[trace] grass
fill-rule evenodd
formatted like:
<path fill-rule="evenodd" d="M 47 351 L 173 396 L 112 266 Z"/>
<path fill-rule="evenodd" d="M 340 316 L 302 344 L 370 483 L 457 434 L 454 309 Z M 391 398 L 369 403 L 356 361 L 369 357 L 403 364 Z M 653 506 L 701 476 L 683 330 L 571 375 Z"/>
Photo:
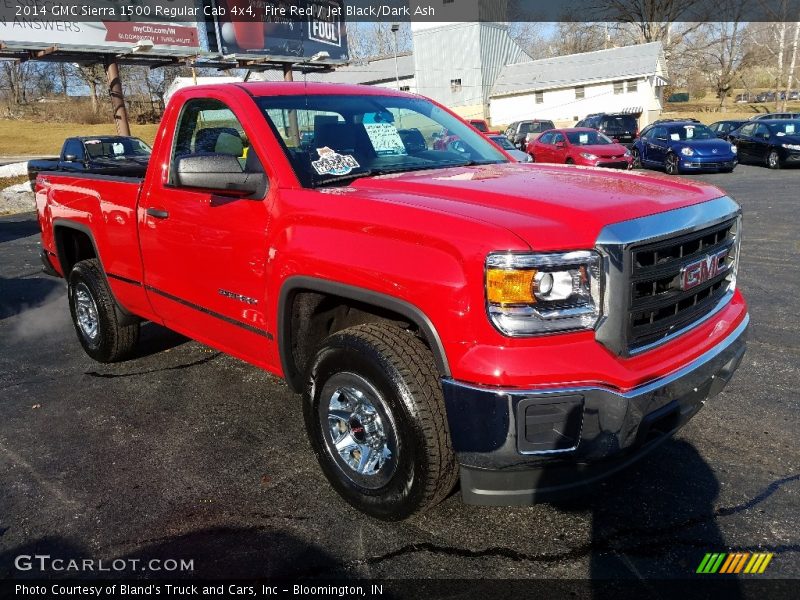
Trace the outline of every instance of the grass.
<path fill-rule="evenodd" d="M 10 186 L 15 185 L 29 181 L 28 175 L 21 175 L 14 177 L 0 177 L 0 191 Z"/>
<path fill-rule="evenodd" d="M 71 136 L 110 135 L 116 134 L 115 126 L 111 124 L 88 125 L 73 123 L 47 123 L 22 120 L 12 120 L 0 119 L 0 156 L 33 155 L 55 155 L 60 152 L 64 139 Z M 139 125 L 131 124 L 132 135 L 140 138 L 148 144 L 152 144 L 158 128 L 158 124 Z"/>

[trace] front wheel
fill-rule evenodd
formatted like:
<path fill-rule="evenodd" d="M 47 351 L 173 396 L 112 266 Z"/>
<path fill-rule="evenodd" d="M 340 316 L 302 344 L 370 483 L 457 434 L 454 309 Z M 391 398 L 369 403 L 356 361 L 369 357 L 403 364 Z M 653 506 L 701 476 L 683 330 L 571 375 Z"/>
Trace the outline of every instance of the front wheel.
<path fill-rule="evenodd" d="M 771 149 L 767 157 L 767 166 L 771 169 L 780 169 L 782 165 L 781 166 L 781 161 L 780 156 L 777 150 Z"/>
<path fill-rule="evenodd" d="M 638 149 L 634 148 L 631 153 L 632 153 L 632 168 L 637 169 L 642 167 L 641 157 L 640 153 Z"/>
<path fill-rule="evenodd" d="M 68 296 L 71 315 L 78 338 L 85 352 L 94 360 L 105 363 L 118 361 L 127 356 L 136 345 L 139 335 L 139 322 L 126 325 L 120 325 L 117 315 L 113 296 L 97 259 L 78 261 L 68 276 Z"/>
<path fill-rule="evenodd" d="M 455 484 L 458 472 L 448 430 L 441 387 L 430 350 L 414 334 L 391 325 L 370 324 L 353 327 L 333 334 L 324 341 L 312 362 L 303 399 L 304 416 L 310 440 L 323 472 L 336 491 L 355 508 L 375 518 L 390 521 L 400 520 L 433 507 L 447 496 Z"/>
<path fill-rule="evenodd" d="M 679 158 L 673 154 L 669 154 L 666 158 L 665 166 L 665 170 L 667 174 L 671 175 L 675 175 L 679 174 Z"/>

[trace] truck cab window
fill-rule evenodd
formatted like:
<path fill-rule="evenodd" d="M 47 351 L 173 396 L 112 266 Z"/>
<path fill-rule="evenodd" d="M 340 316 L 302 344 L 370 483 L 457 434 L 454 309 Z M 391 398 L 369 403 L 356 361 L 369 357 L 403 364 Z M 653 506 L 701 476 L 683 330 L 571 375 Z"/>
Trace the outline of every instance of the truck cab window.
<path fill-rule="evenodd" d="M 85 155 L 83 145 L 81 141 L 76 139 L 72 139 L 65 143 L 64 150 L 64 160 L 68 156 L 75 157 L 71 160 L 81 162 L 85 160 Z"/>
<path fill-rule="evenodd" d="M 187 156 L 217 154 L 233 156 L 237 158 L 243 171 L 254 172 L 263 172 L 263 168 L 257 156 L 251 150 L 248 138 L 240 122 L 231 109 L 222 102 L 214 99 L 197 99 L 186 102 L 178 121 L 171 159 L 170 182 L 174 184 L 173 173 L 177 159 Z"/>

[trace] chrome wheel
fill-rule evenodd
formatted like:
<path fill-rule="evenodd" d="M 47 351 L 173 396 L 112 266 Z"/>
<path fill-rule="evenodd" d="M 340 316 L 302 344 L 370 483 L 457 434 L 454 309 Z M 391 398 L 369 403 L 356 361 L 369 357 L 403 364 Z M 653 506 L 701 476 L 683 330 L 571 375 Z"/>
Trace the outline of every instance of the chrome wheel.
<path fill-rule="evenodd" d="M 385 485 L 391 478 L 396 468 L 398 444 L 392 417 L 382 396 L 367 380 L 356 374 L 344 372 L 335 375 L 327 381 L 322 391 L 319 409 L 326 449 L 342 472 L 352 481 L 363 487 L 375 489 Z"/>
<path fill-rule="evenodd" d="M 780 165 L 780 158 L 777 151 L 773 150 L 768 154 L 768 167 L 772 169 L 777 169 Z"/>
<path fill-rule="evenodd" d="M 674 175 L 678 173 L 678 159 L 676 155 L 672 155 L 667 156 L 665 169 L 667 174 Z"/>
<path fill-rule="evenodd" d="M 94 299 L 87 285 L 81 282 L 76 284 L 73 290 L 73 295 L 77 324 L 82 335 L 90 342 L 94 342 L 98 337 L 99 331 L 98 310 Z"/>

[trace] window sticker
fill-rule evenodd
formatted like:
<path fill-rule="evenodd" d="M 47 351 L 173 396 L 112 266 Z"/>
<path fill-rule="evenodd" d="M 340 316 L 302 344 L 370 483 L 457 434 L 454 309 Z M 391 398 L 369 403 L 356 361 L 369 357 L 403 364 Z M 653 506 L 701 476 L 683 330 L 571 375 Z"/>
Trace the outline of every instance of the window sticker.
<path fill-rule="evenodd" d="M 786 134 L 785 132 L 779 131 L 780 132 L 776 132 L 776 136 L 785 136 Z"/>
<path fill-rule="evenodd" d="M 587 134 L 580 134 L 579 137 L 579 143 L 583 145 L 583 144 L 587 144 L 589 140 L 589 135 Z"/>
<path fill-rule="evenodd" d="M 319 175 L 345 175 L 349 173 L 354 169 L 361 166 L 352 155 L 343 155 L 339 154 L 334 150 L 326 146 L 327 147 L 317 148 L 316 150 L 320 158 L 316 161 L 312 161 L 311 165 Z"/>
<path fill-rule="evenodd" d="M 684 126 L 684 128 L 686 132 L 686 138 L 689 139 L 693 138 L 694 134 L 694 126 Z"/>
<path fill-rule="evenodd" d="M 392 123 L 378 122 L 373 123 L 364 123 L 364 127 L 376 153 L 378 156 L 391 155 L 407 155 L 405 147 L 397 130 Z"/>
<path fill-rule="evenodd" d="M 122 143 L 113 143 L 112 146 L 112 151 L 115 155 L 119 155 L 124 154 L 125 151 L 124 146 Z"/>
<path fill-rule="evenodd" d="M 785 127 L 785 133 L 790 135 L 795 133 L 795 125 L 793 124 L 787 124 Z"/>
<path fill-rule="evenodd" d="M 680 141 L 680 134 L 678 133 L 673 133 L 671 134 L 670 135 L 670 139 L 673 141 Z"/>

